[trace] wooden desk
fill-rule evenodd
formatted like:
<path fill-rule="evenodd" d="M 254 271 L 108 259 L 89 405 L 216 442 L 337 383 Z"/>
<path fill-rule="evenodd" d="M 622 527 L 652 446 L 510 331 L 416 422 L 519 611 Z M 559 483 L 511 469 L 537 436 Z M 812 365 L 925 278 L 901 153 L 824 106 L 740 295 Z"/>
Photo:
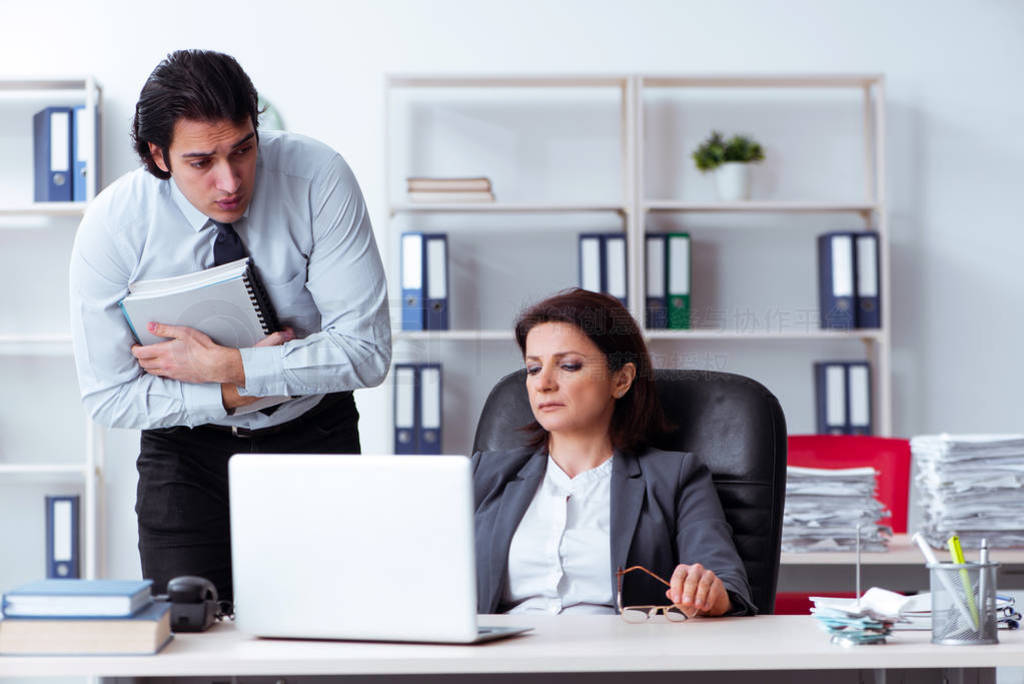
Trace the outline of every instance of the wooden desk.
<path fill-rule="evenodd" d="M 778 591 L 808 592 L 819 591 L 853 591 L 855 583 L 855 552 L 824 552 L 820 553 L 782 553 Z M 877 586 L 897 591 L 928 590 L 929 576 L 919 549 L 906 534 L 897 534 L 891 539 L 888 553 L 862 553 L 862 590 Z M 1024 549 L 995 549 L 990 552 L 991 559 L 1001 563 L 996 584 L 1000 590 L 1024 589 Z M 936 550 L 940 559 L 949 557 L 945 552 Z"/>
<path fill-rule="evenodd" d="M 828 682 L 859 681 L 864 671 L 909 670 L 916 682 L 947 667 L 959 670 L 951 681 L 994 682 L 994 666 L 1024 666 L 1024 631 L 1000 633 L 1000 645 L 956 647 L 931 645 L 929 632 L 899 632 L 887 645 L 849 648 L 832 645 L 810 616 L 775 616 L 695 620 L 681 624 L 653 623 L 631 626 L 616 616 L 487 616 L 483 622 L 534 626 L 534 632 L 515 638 L 474 646 L 403 644 L 257 639 L 240 633 L 232 624 L 220 624 L 206 634 L 179 634 L 160 655 L 139 657 L 0 657 L 0 676 L 40 676 L 89 675 L 107 677 L 253 677 L 286 676 L 290 679 L 324 675 L 427 675 L 427 681 L 437 681 L 437 675 L 461 674 L 474 681 L 511 681 L 527 673 L 556 673 L 575 681 L 615 681 L 623 672 L 644 673 L 644 681 L 679 681 L 678 672 L 715 672 L 714 681 L 810 681 L 821 680 L 826 669 Z"/>

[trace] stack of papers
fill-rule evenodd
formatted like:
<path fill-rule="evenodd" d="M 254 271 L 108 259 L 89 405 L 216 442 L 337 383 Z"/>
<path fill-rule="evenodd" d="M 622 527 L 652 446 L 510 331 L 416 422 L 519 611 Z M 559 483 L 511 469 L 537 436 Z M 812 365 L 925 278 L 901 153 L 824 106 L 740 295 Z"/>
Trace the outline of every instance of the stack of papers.
<path fill-rule="evenodd" d="M 823 629 L 833 635 L 833 642 L 849 645 L 864 643 L 881 643 L 891 631 L 923 631 L 932 629 L 931 594 L 926 592 L 907 596 L 873 586 L 859 600 L 853 599 L 822 597 L 809 597 L 814 604 L 811 611 Z M 1012 596 L 998 596 L 996 602 L 997 623 L 1000 629 L 1019 629 L 1021 618 Z"/>
<path fill-rule="evenodd" d="M 949 536 L 958 534 L 963 548 L 979 548 L 981 539 L 986 538 L 990 547 L 1024 547 L 1024 435 L 947 435 L 915 436 L 910 443 L 917 467 L 916 480 L 922 514 L 921 532 L 932 546 L 943 549 Z"/>
<path fill-rule="evenodd" d="M 866 551 L 886 551 L 891 528 L 878 524 L 878 520 L 888 514 L 883 504 L 875 498 L 877 473 L 874 468 L 822 469 L 790 466 L 786 469 L 788 474 L 782 538 L 782 550 L 788 552 L 844 551 L 856 549 L 857 528 L 860 524 L 861 550 Z"/>
<path fill-rule="evenodd" d="M 886 638 L 892 631 L 909 599 L 897 593 L 872 587 L 859 599 L 843 599 L 816 597 L 810 597 L 814 605 L 811 610 L 822 629 L 831 635 L 833 643 L 844 645 L 855 645 L 885 643 Z"/>

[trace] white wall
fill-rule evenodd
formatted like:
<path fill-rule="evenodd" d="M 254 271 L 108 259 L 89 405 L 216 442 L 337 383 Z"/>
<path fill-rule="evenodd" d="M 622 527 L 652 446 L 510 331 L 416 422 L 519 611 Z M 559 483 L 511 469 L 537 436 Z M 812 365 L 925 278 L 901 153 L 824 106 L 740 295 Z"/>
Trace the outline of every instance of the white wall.
<path fill-rule="evenodd" d="M 137 91 L 152 68 L 167 52 L 184 47 L 212 48 L 233 54 L 280 110 L 289 128 L 324 140 L 345 155 L 360 180 L 379 232 L 385 225 L 384 189 L 383 74 L 395 71 L 488 72 L 881 72 L 887 76 L 889 196 L 892 248 L 895 433 L 901 435 L 938 431 L 1021 431 L 1024 423 L 1018 388 L 1024 373 L 1018 342 L 1024 335 L 1020 258 L 1024 242 L 1017 210 L 1024 158 L 1024 102 L 1018 73 L 1024 61 L 1024 6 L 1014 1 L 982 0 L 970 3 L 811 0 L 688 2 L 581 0 L 496 2 L 492 0 L 210 3 L 191 0 L 168 3 L 113 1 L 38 3 L 0 0 L 0 77 L 94 73 L 104 87 L 104 181 L 135 167 L 127 135 Z M 112 435 L 107 472 L 107 574 L 129 577 L 138 573 L 133 511 L 137 435 L 121 431 Z M 17 387 L 33 400 L 4 406 L 1 429 L 45 431 L 38 415 L 46 410 L 73 449 L 80 443 L 79 419 L 64 394 L 52 410 L 46 384 L 33 385 L 19 361 L 7 358 L 0 367 L 2 388 Z M 41 509 L 16 516 L 5 506 L 1 517 L 22 522 L 0 526 L 0 546 L 25 552 L 26 563 L 0 570 L 1 584 L 35 576 L 41 556 Z M 0 233 L 0 251 L 35 239 L 52 258 L 65 258 L 74 225 Z M 360 393 L 365 450 L 387 449 L 382 391 Z M 32 309 L 11 304 L 9 286 L 2 305 L 5 332 L 40 325 Z M 29 259 L 18 259 L 3 281 L 23 286 L 37 269 Z M 11 459 L 10 440 L 0 437 L 0 460 Z M 0 173 L 11 167 L 11 161 L 0 159 Z M 53 311 L 67 306 L 52 300 Z"/>

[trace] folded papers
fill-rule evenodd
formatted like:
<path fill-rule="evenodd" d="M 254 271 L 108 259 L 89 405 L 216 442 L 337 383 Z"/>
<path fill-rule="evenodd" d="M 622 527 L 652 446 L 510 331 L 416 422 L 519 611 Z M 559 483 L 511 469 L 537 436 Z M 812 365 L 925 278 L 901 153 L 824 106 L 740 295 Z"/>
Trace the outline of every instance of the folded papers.
<path fill-rule="evenodd" d="M 878 524 L 878 520 L 888 514 L 885 506 L 875 498 L 877 486 L 877 472 L 871 467 L 840 469 L 825 469 L 788 466 L 787 471 L 786 499 L 783 523 L 782 550 L 788 552 L 843 551 L 856 549 L 857 526 L 860 525 L 861 549 L 865 551 L 886 551 L 888 539 L 892 533 L 891 527 Z"/>

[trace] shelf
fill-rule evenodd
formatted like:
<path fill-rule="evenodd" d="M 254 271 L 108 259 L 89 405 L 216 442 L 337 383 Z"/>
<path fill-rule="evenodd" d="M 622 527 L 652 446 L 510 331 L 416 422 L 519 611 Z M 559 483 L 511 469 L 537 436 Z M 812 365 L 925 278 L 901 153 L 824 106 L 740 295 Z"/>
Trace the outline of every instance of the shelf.
<path fill-rule="evenodd" d="M 50 479 L 70 479 L 84 476 L 87 472 L 87 467 L 84 463 L 74 464 L 11 464 L 0 463 L 0 477 L 9 476 L 29 476 Z"/>
<path fill-rule="evenodd" d="M 0 216 L 24 216 L 28 215 L 51 216 L 82 216 L 88 203 L 84 202 L 41 202 L 22 206 L 8 207 L 0 207 Z"/>
<path fill-rule="evenodd" d="M 0 80 L 0 93 L 17 92 L 50 91 L 85 91 L 90 83 L 96 83 L 90 79 L 83 78 L 79 79 L 6 79 Z"/>
<path fill-rule="evenodd" d="M 747 332 L 724 330 L 702 329 L 691 329 L 687 330 L 647 330 L 642 332 L 647 340 L 725 340 L 742 341 L 799 340 L 833 340 L 837 339 L 879 341 L 884 335 L 879 329 L 849 330 L 771 331 L 751 331 Z M 448 330 L 412 331 L 396 330 L 393 335 L 395 341 L 510 341 L 513 336 L 512 330 Z"/>
<path fill-rule="evenodd" d="M 415 75 L 393 74 L 388 77 L 387 82 L 388 87 L 423 87 L 427 88 L 464 87 L 478 88 L 507 87 L 625 87 L 628 81 L 628 76 L 600 75 L 532 75 L 528 74 L 514 75 L 477 75 L 437 74 Z"/>
<path fill-rule="evenodd" d="M 19 356 L 49 356 L 70 355 L 72 351 L 72 341 L 70 335 L 20 335 L 0 334 L 0 356 L 14 355 Z"/>
<path fill-rule="evenodd" d="M 766 331 L 761 330 L 743 331 L 704 329 L 690 329 L 688 330 L 646 330 L 643 335 L 650 340 L 733 340 L 737 341 L 752 340 L 762 341 L 779 340 L 831 340 L 836 339 L 880 341 L 884 334 L 878 329 L 844 330 L 832 330 Z"/>
<path fill-rule="evenodd" d="M 804 201 L 776 201 L 772 200 L 760 201 L 724 202 L 698 202 L 667 200 L 646 201 L 643 206 L 644 210 L 651 212 L 727 212 L 731 213 L 746 212 L 771 213 L 866 213 L 880 211 L 880 205 L 872 203 L 858 202 L 841 203 Z"/>
<path fill-rule="evenodd" d="M 642 76 L 642 85 L 649 88 L 672 87 L 697 87 L 701 88 L 722 87 L 749 88 L 818 88 L 839 87 L 863 88 L 883 82 L 884 78 L 881 74 L 849 74 L 827 75 L 810 74 L 770 75 L 747 74 L 725 75 L 711 75 L 673 76 Z"/>
<path fill-rule="evenodd" d="M 458 340 L 467 341 L 512 341 L 514 333 L 510 330 L 444 330 L 412 331 L 396 330 L 393 334 L 394 341 L 454 341 Z"/>
<path fill-rule="evenodd" d="M 787 88 L 863 88 L 882 82 L 884 77 L 879 74 L 818 75 L 814 74 L 769 75 L 748 74 L 723 75 L 666 76 L 652 75 L 641 75 L 642 86 L 652 88 L 668 87 Z M 387 85 L 391 87 L 422 87 L 426 88 L 461 87 L 620 87 L 625 85 L 631 76 L 625 75 L 533 75 L 529 74 L 495 75 L 428 74 L 422 75 L 394 74 L 388 77 Z"/>
<path fill-rule="evenodd" d="M 560 213 L 611 212 L 625 214 L 628 208 L 622 204 L 600 204 L 516 203 L 480 202 L 476 203 L 404 203 L 392 205 L 390 211 L 392 216 L 399 213 Z"/>

